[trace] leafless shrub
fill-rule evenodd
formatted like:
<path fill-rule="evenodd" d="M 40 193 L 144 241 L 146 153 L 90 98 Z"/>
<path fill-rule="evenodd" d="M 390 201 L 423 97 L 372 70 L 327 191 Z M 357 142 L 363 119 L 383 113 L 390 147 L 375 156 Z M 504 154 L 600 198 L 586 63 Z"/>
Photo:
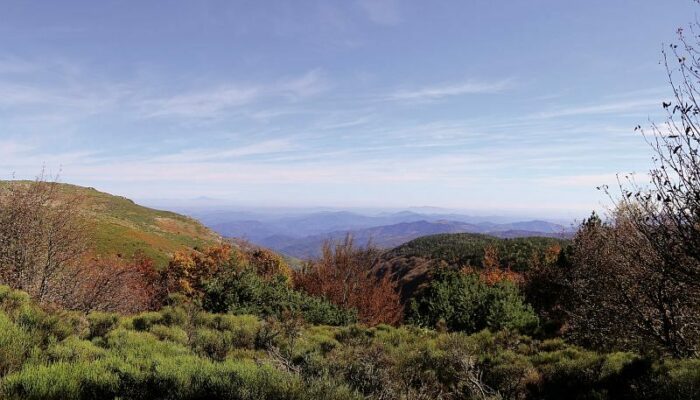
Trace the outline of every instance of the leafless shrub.
<path fill-rule="evenodd" d="M 34 182 L 9 182 L 0 187 L 0 281 L 13 287 L 27 292 L 39 301 L 45 301 L 54 296 L 54 283 L 69 265 L 78 263 L 85 254 L 87 246 L 84 221 L 80 216 L 80 206 L 83 199 L 78 196 L 60 193 L 60 187 L 56 181 L 48 181 L 43 172 Z"/>

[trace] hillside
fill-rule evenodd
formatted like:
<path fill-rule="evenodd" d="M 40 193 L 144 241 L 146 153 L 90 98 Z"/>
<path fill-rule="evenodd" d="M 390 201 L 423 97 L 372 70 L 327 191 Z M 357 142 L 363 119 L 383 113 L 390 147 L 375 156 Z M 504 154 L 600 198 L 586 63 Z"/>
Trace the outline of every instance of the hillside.
<path fill-rule="evenodd" d="M 398 280 L 402 289 L 402 298 L 407 299 L 424 283 L 428 281 L 433 270 L 441 266 L 463 267 L 468 266 L 479 268 L 482 262 L 485 247 L 492 246 L 498 250 L 500 265 L 519 272 L 527 270 L 530 261 L 534 255 L 556 245 L 563 246 L 568 242 L 563 239 L 539 237 L 500 238 L 490 235 L 467 233 L 456 233 L 454 234 L 440 234 L 421 237 L 408 242 L 384 253 L 376 268 L 379 274 L 391 274 Z"/>
<path fill-rule="evenodd" d="M 77 196 L 81 199 L 82 213 L 89 222 L 88 226 L 91 231 L 88 235 L 92 242 L 93 250 L 99 255 L 115 255 L 128 257 L 139 251 L 156 261 L 158 265 L 166 264 L 170 255 L 179 250 L 196 248 L 216 243 L 221 239 L 218 235 L 194 219 L 172 212 L 157 210 L 141 206 L 127 198 L 106 193 L 90 188 L 67 184 L 59 184 L 61 196 L 68 199 Z M 14 181 L 3 181 L 0 185 L 17 184 L 25 184 L 28 182 Z"/>
<path fill-rule="evenodd" d="M 455 234 L 440 234 L 421 237 L 397 247 L 386 253 L 386 258 L 409 257 L 418 257 L 443 261 L 451 265 L 468 266 L 480 266 L 484 253 L 484 248 L 490 245 L 495 247 L 498 251 L 502 265 L 518 271 L 526 270 L 528 262 L 534 253 L 556 244 L 561 245 L 566 244 L 566 240 L 554 238 L 538 237 L 500 238 L 488 235 L 468 233 L 457 233 Z"/>

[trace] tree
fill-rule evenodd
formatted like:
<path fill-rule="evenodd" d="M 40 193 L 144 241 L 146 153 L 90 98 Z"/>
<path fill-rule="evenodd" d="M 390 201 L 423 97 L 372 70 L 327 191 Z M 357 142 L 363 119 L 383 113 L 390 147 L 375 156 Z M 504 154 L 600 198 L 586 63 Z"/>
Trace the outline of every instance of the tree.
<path fill-rule="evenodd" d="M 484 250 L 484 256 L 482 262 L 482 269 L 478 271 L 471 267 L 465 267 L 461 270 L 466 273 L 478 273 L 479 277 L 485 282 L 490 285 L 494 285 L 500 282 L 506 281 L 517 284 L 522 281 L 521 275 L 507 268 L 502 268 L 497 248 L 489 244 Z"/>
<path fill-rule="evenodd" d="M 174 254 L 168 265 L 162 272 L 162 283 L 165 293 L 179 293 L 194 298 L 202 298 L 205 284 L 223 270 L 230 269 L 241 269 L 243 264 L 242 257 L 229 243 L 216 246 L 209 247 L 201 251 L 181 251 Z"/>
<path fill-rule="evenodd" d="M 257 274 L 267 280 L 275 279 L 278 276 L 283 276 L 287 282 L 291 282 L 292 278 L 292 270 L 281 256 L 269 250 L 262 248 L 255 248 L 245 253 L 247 261 L 255 270 Z"/>
<path fill-rule="evenodd" d="M 369 325 L 376 325 L 381 323 L 396 324 L 401 320 L 403 311 L 396 283 L 392 281 L 389 275 L 378 276 L 372 271 L 380 252 L 370 246 L 360 248 L 355 246 L 352 237 L 348 235 L 344 241 L 336 243 L 326 242 L 322 248 L 322 257 L 295 274 L 294 281 L 295 285 L 310 294 L 323 297 L 335 304 L 347 309 L 356 309 L 360 321 Z"/>
<path fill-rule="evenodd" d="M 115 257 L 100 257 L 67 267 L 54 285 L 56 287 L 52 301 L 68 309 L 86 312 L 92 311 L 117 312 L 130 314 L 160 308 L 163 297 L 160 286 L 160 276 L 152 260 L 141 255 L 137 255 L 133 260 L 126 260 Z"/>
<path fill-rule="evenodd" d="M 678 357 L 697 355 L 700 336 L 700 108 L 700 60 L 698 31 L 700 24 L 696 23 L 689 27 L 690 36 L 685 29 L 678 29 L 678 41 L 663 49 L 663 59 L 673 97 L 661 104 L 667 115 L 664 122 L 647 129 L 637 126 L 654 152 L 649 185 L 640 185 L 632 178 L 620 179 L 620 196 L 610 195 L 615 204 L 609 223 L 589 219 L 580 229 L 574 246 L 572 275 L 569 280 L 572 297 L 579 301 L 570 308 L 574 332 L 581 339 L 595 345 L 633 347 L 642 350 L 652 349 Z"/>
<path fill-rule="evenodd" d="M 567 319 L 564 303 L 568 296 L 565 279 L 568 262 L 567 256 L 569 247 L 565 250 L 560 245 L 556 244 L 546 249 L 543 253 L 533 254 L 530 264 L 530 268 L 523 274 L 522 290 L 526 300 L 533 308 L 539 317 L 543 333 L 548 336 L 560 335 Z"/>
<path fill-rule="evenodd" d="M 84 257 L 87 246 L 84 219 L 80 214 L 82 198 L 61 192 L 59 184 L 55 181 L 48 181 L 43 173 L 34 181 L 30 182 L 17 181 L 4 183 L 0 188 L 0 281 L 17 289 L 23 290 L 39 301 L 47 301 L 56 296 L 56 283 L 63 272 L 70 266 L 78 263 Z"/>
<path fill-rule="evenodd" d="M 673 274 L 679 274 L 679 279 L 700 284 L 700 214 L 700 107 L 698 103 L 700 99 L 700 54 L 697 49 L 700 44 L 696 30 L 700 28 L 699 23 L 690 26 L 690 37 L 683 28 L 678 30 L 678 42 L 663 50 L 663 58 L 673 95 L 672 100 L 661 103 L 668 116 L 663 124 L 652 124 L 650 132 L 637 125 L 654 152 L 654 165 L 650 171 L 651 187 L 640 187 L 628 178 L 626 187 L 622 187 L 621 205 L 627 209 L 630 220 L 663 260 L 665 264 L 674 265 Z"/>
<path fill-rule="evenodd" d="M 638 211 L 619 206 L 607 223 L 594 216 L 583 223 L 572 244 L 571 259 L 572 266 L 566 274 L 566 296 L 568 303 L 570 335 L 580 343 L 592 347 L 607 349 L 626 349 L 642 351 L 656 351 L 678 357 L 697 355 L 700 338 L 700 298 L 697 286 L 678 280 L 674 264 L 667 264 L 656 248 L 638 228 L 636 219 Z"/>

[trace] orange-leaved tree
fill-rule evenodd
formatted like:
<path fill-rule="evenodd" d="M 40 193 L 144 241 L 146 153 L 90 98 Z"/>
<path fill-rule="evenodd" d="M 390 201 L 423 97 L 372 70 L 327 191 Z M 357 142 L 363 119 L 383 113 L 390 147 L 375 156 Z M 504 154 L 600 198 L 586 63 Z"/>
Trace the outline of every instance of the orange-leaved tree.
<path fill-rule="evenodd" d="M 381 323 L 396 324 L 402 319 L 403 309 L 396 283 L 392 281 L 389 275 L 378 276 L 374 273 L 373 268 L 379 255 L 378 251 L 370 246 L 364 248 L 356 247 L 351 236 L 347 236 L 344 241 L 335 243 L 325 242 L 320 259 L 313 261 L 294 274 L 294 282 L 297 287 L 313 295 L 324 297 L 336 305 L 349 309 L 355 309 L 361 322 L 370 325 L 376 325 Z"/>
<path fill-rule="evenodd" d="M 269 250 L 262 248 L 254 248 L 245 252 L 244 256 L 247 263 L 255 270 L 256 274 L 267 280 L 273 279 L 280 275 L 285 277 L 288 282 L 291 282 L 292 278 L 292 270 L 281 256 Z"/>
<path fill-rule="evenodd" d="M 496 247 L 490 245 L 485 247 L 482 262 L 482 269 L 478 272 L 472 267 L 463 267 L 461 271 L 467 274 L 477 273 L 480 279 L 489 285 L 493 285 L 505 281 L 517 284 L 522 282 L 522 276 L 516 272 L 512 271 L 510 268 L 501 266 L 500 258 Z"/>
<path fill-rule="evenodd" d="M 166 293 L 180 293 L 192 297 L 198 297 L 202 294 L 203 286 L 207 280 L 215 276 L 224 265 L 234 256 L 233 252 L 236 251 L 230 244 L 223 244 L 215 246 L 209 247 L 201 251 L 181 251 L 176 253 L 170 261 L 167 267 L 162 273 L 163 286 Z"/>

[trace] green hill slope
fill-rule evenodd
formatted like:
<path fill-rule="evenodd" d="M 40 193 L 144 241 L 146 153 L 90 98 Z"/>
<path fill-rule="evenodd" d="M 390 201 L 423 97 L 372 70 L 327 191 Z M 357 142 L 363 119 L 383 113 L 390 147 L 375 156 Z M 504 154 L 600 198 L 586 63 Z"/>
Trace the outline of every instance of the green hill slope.
<path fill-rule="evenodd" d="M 432 272 L 441 265 L 455 268 L 467 266 L 481 268 L 485 247 L 492 246 L 497 249 L 501 266 L 510 268 L 515 271 L 520 272 L 527 270 L 531 259 L 534 255 L 542 252 L 554 245 L 566 246 L 567 241 L 562 239 L 543 237 L 530 237 L 503 239 L 488 235 L 468 233 L 457 233 L 453 234 L 439 234 L 420 237 L 397 247 L 384 253 L 376 267 L 377 272 L 381 275 L 388 273 L 394 277 L 399 283 L 403 301 L 407 300 L 417 290 L 430 280 Z"/>
<path fill-rule="evenodd" d="M 563 245 L 568 241 L 560 239 L 544 237 L 528 237 L 503 239 L 488 235 L 467 233 L 429 235 L 418 238 L 395 248 L 386 254 L 387 258 L 402 257 L 418 257 L 435 260 L 443 261 L 450 265 L 469 266 L 480 266 L 484 253 L 484 249 L 488 246 L 494 246 L 498 251 L 502 265 L 517 271 L 521 271 L 527 268 L 527 264 L 535 252 L 541 251 L 555 244 Z"/>
<path fill-rule="evenodd" d="M 166 264 L 170 256 L 177 250 L 199 248 L 216 243 L 221 240 L 219 236 L 194 219 L 172 212 L 157 210 L 141 206 L 126 198 L 109 194 L 90 188 L 67 184 L 59 184 L 61 197 L 71 199 L 77 196 L 81 201 L 81 211 L 88 222 L 88 235 L 91 240 L 93 249 L 97 255 L 114 255 L 129 257 L 139 251 L 155 260 L 158 265 Z M 19 184 L 29 184 L 25 181 L 4 181 L 0 185 Z"/>

